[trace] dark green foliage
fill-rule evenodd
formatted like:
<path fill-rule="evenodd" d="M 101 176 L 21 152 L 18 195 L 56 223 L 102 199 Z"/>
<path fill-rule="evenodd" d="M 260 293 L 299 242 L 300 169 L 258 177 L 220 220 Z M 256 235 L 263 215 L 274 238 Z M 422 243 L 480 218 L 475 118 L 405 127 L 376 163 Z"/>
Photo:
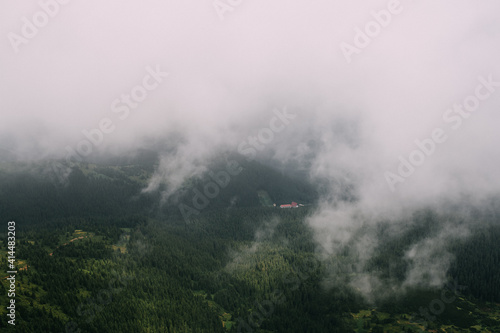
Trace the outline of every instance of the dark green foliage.
<path fill-rule="evenodd" d="M 176 205 L 158 206 L 160 194 L 140 195 L 145 174 L 152 173 L 151 164 L 93 165 L 76 166 L 65 184 L 22 170 L 16 173 L 0 172 L 0 208 L 5 218 L 18 221 L 17 256 L 30 266 L 18 274 L 17 330 L 24 332 L 135 332 L 233 332 L 243 331 L 264 332 L 382 332 L 391 325 L 405 332 L 416 332 L 419 319 L 411 316 L 441 297 L 442 290 L 422 288 L 368 303 L 349 283 L 357 273 L 353 266 L 358 254 L 352 242 L 347 242 L 338 254 L 325 263 L 317 260 L 318 246 L 306 221 L 315 206 L 287 210 L 260 206 L 256 192 L 263 189 L 277 204 L 293 201 L 313 203 L 317 195 L 306 182 L 297 181 L 257 163 L 239 160 L 245 169 L 199 214 L 185 222 Z M 457 293 L 441 314 L 424 325 L 430 330 L 452 324 L 464 331 L 474 325 L 498 327 L 500 321 L 486 315 L 494 305 L 486 305 L 482 301 L 499 301 L 500 269 L 500 226 L 491 225 L 477 230 L 468 238 L 451 244 L 448 249 L 457 257 L 449 272 L 450 281 L 457 281 L 468 288 Z M 392 234 L 390 223 L 381 222 L 360 229 L 354 238 L 369 235 L 381 240 L 363 269 L 386 282 L 401 283 L 406 277 L 408 265 L 405 254 L 412 245 L 440 232 L 444 217 L 428 211 L 421 211 L 402 223 L 398 235 Z M 191 188 L 204 185 L 208 178 L 190 180 L 172 200 L 185 200 L 189 204 Z M 334 267 L 342 278 L 326 289 L 324 283 Z M 0 330 L 8 332 L 6 317 L 2 311 Z M 214 172 L 224 169 L 224 162 L 211 166 Z M 7 283 L 3 280 L 0 286 L 0 293 L 5 295 Z M 353 321 L 353 314 L 361 311 L 363 316 Z M 6 299 L 0 298 L 0 307 L 5 310 Z M 0 266 L 5 267 L 7 258 L 1 257 Z M 146 153 L 145 158 L 151 162 L 154 158 Z"/>
<path fill-rule="evenodd" d="M 449 273 L 457 280 L 469 288 L 464 293 L 485 301 L 496 302 L 500 302 L 500 248 L 499 244 L 500 236 L 500 226 L 488 226 L 476 231 L 468 240 L 454 244 L 453 249 L 457 256 L 457 259 L 452 266 Z"/>

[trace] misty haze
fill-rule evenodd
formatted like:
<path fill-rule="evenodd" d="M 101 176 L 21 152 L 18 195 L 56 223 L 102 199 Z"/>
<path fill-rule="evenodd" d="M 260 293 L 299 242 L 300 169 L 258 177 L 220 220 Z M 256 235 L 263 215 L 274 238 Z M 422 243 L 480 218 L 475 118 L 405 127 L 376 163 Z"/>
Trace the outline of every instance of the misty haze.
<path fill-rule="evenodd" d="M 4 0 L 0 8 L 0 332 L 27 332 L 311 333 L 352 332 L 500 332 L 500 4 L 496 1 L 447 0 L 435 2 L 402 0 L 346 1 L 146 0 L 142 1 L 50 0 L 24 1 Z"/>

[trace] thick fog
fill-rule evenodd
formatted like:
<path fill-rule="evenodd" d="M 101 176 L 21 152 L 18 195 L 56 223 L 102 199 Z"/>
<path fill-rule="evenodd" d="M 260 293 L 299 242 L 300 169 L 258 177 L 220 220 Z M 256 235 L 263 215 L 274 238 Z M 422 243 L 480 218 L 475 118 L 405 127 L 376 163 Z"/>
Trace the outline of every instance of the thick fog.
<path fill-rule="evenodd" d="M 327 189 L 317 210 L 307 221 L 317 232 L 323 256 L 336 252 L 336 245 L 350 240 L 359 228 L 381 219 L 398 221 L 420 208 L 465 203 L 477 206 L 500 191 L 499 107 L 500 103 L 500 5 L 497 1 L 361 1 L 247 1 L 243 0 L 177 1 L 87 1 L 47 0 L 24 2 L 10 0 L 0 3 L 0 160 L 34 160 L 56 158 L 81 161 L 91 154 L 128 153 L 165 142 L 159 167 L 145 191 L 155 190 L 164 181 L 172 194 L 186 178 L 206 171 L 206 162 L 220 151 L 231 151 L 286 167 L 291 166 L 306 173 L 312 181 L 320 181 Z M 429 270 L 438 286 L 451 259 L 444 252 L 439 263 L 423 265 L 440 246 L 417 243 L 407 255 L 413 266 L 406 284 L 418 284 L 422 270 Z M 444 239 L 466 237 L 468 227 L 450 226 L 435 237 L 435 245 Z M 379 240 L 359 238 L 359 251 L 367 256 Z M 368 277 L 357 285 L 369 293 L 374 282 Z M 338 201 L 347 188 L 355 201 Z M 359 270 L 363 270 L 362 255 Z"/>

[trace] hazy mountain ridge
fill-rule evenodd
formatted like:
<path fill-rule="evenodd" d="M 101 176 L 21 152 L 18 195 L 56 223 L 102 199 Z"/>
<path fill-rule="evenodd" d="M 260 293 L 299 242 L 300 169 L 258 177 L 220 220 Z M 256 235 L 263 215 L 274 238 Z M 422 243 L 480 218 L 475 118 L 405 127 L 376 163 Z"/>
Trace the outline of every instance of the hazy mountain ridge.
<path fill-rule="evenodd" d="M 75 163 L 69 164 L 65 161 L 51 160 L 36 162 L 0 162 L 0 206 L 6 217 L 13 220 L 31 220 L 35 219 L 77 215 L 111 215 L 143 212 L 147 214 L 156 209 L 160 214 L 163 208 L 172 211 L 178 210 L 177 205 L 182 202 L 190 203 L 193 197 L 192 188 L 198 188 L 203 192 L 203 185 L 212 181 L 207 172 L 184 180 L 181 188 L 167 201 L 160 201 L 165 185 L 161 185 L 157 191 L 143 193 L 157 166 L 157 153 L 148 152 L 133 158 L 115 157 L 95 163 Z M 219 195 L 211 200 L 209 209 L 227 207 L 232 205 L 248 207 L 261 205 L 257 191 L 262 190 L 267 192 L 275 203 L 285 203 L 296 201 L 309 204 L 317 200 L 317 194 L 307 180 L 293 178 L 254 161 L 248 162 L 239 157 L 243 171 L 239 175 L 231 177 L 228 185 L 220 191 Z M 215 160 L 206 167 L 214 171 L 224 170 L 225 164 Z"/>

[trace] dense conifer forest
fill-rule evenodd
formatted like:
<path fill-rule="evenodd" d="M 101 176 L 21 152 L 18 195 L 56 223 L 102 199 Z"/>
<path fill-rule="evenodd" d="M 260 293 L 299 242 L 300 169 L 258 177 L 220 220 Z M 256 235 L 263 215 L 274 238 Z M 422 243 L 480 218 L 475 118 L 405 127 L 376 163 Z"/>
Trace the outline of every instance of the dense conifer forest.
<path fill-rule="evenodd" d="M 306 220 L 317 207 L 317 193 L 308 185 L 253 162 L 216 200 L 188 220 L 184 220 L 175 203 L 160 204 L 161 193 L 140 195 L 146 177 L 153 170 L 147 165 L 111 165 L 83 164 L 73 166 L 71 174 L 62 182 L 53 176 L 48 166 L 3 164 L 0 174 L 0 207 L 3 219 L 16 220 L 17 230 L 16 332 L 267 332 L 413 332 L 432 331 L 461 332 L 500 332 L 500 229 L 495 215 L 476 213 L 482 224 L 467 237 L 450 242 L 448 251 L 454 255 L 445 286 L 408 288 L 403 292 L 392 292 L 390 286 L 400 285 L 406 279 L 407 265 L 404 255 L 411 245 L 440 229 L 442 221 L 455 218 L 426 210 L 415 213 L 402 234 L 391 235 L 389 223 L 383 221 L 360 232 L 377 234 L 383 238 L 367 265 L 367 272 L 386 282 L 379 292 L 383 296 L 370 301 L 350 283 L 357 274 L 352 264 L 358 254 L 351 244 L 343 244 L 343 250 L 326 259 L 321 257 L 322 250 Z M 294 200 L 306 204 L 296 209 L 279 209 L 260 199 L 262 193 L 273 202 L 283 203 Z M 175 200 L 189 203 L 192 188 L 204 183 L 204 177 L 191 182 Z M 1 297 L 0 331 L 15 331 L 7 322 L 6 299 Z M 6 229 L 0 233 L 2 242 L 0 266 L 7 267 Z M 0 286 L 0 294 L 7 294 L 8 282 L 4 277 Z M 234 205 L 226 204 L 236 195 Z"/>

